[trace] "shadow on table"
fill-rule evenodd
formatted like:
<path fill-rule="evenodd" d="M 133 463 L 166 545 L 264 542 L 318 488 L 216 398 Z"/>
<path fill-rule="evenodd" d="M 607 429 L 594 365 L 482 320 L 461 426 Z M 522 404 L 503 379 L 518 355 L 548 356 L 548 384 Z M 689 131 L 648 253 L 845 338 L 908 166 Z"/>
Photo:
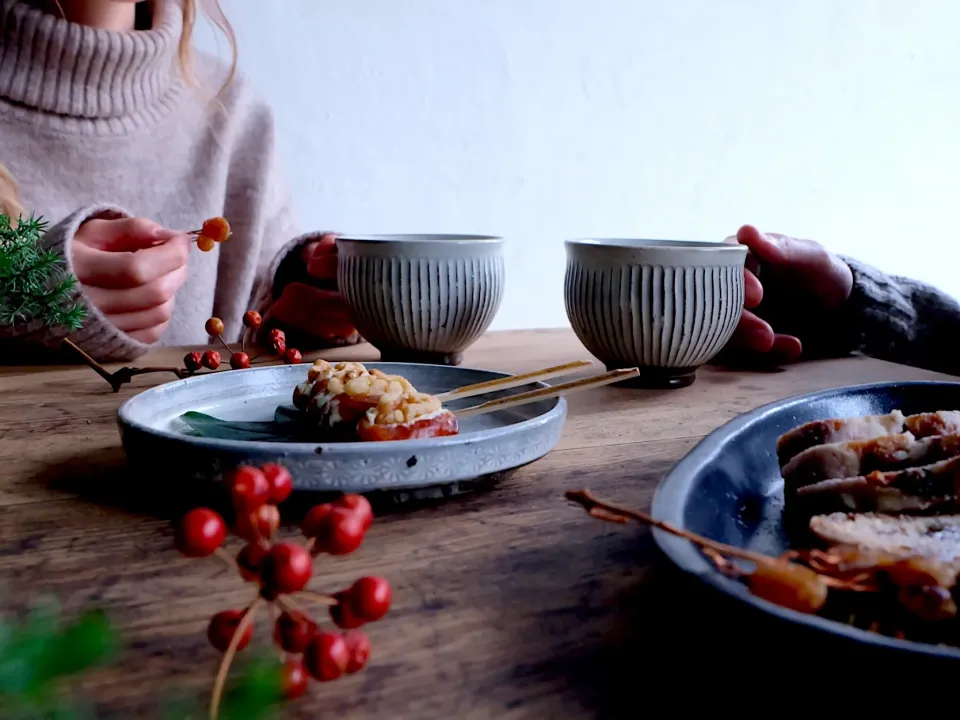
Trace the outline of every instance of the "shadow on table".
<path fill-rule="evenodd" d="M 224 509 L 224 494 L 218 486 L 163 477 L 150 477 L 131 471 L 122 448 L 118 447 L 77 454 L 65 462 L 49 465 L 32 480 L 45 484 L 54 490 L 71 494 L 81 500 L 137 514 L 144 514 L 166 519 L 178 517 L 191 508 L 202 505 Z"/>
<path fill-rule="evenodd" d="M 530 580 L 526 593 L 543 592 L 549 583 L 560 602 L 537 614 L 530 622 L 511 625 L 516 634 L 510 642 L 518 648 L 546 646 L 550 652 L 527 654 L 527 663 L 513 668 L 506 683 L 519 686 L 563 686 L 566 701 L 602 718 L 637 718 L 667 706 L 671 717 L 678 708 L 705 705 L 762 711 L 757 699 L 777 699 L 769 708 L 838 708 L 848 702 L 862 709 L 890 700 L 890 693 L 909 695 L 912 688 L 951 687 L 960 662 L 904 654 L 856 643 L 781 620 L 740 604 L 675 569 L 657 550 L 648 536 L 601 540 L 608 548 L 596 558 L 622 562 L 623 574 L 603 570 L 587 579 L 572 561 L 569 572 L 554 562 L 554 553 L 541 550 L 527 560 L 531 576 L 540 562 L 544 567 L 540 580 Z M 951 692 L 923 692 L 923 707 L 956 707 Z M 558 554 L 576 555 L 575 547 L 559 545 Z M 513 566 L 515 578 L 523 570 Z"/>
<path fill-rule="evenodd" d="M 230 514 L 229 498 L 220 484 L 170 476 L 156 476 L 133 470 L 128 464 L 123 450 L 119 447 L 77 454 L 65 462 L 48 465 L 32 481 L 45 484 L 53 490 L 69 493 L 81 500 L 140 514 L 145 514 L 165 519 L 178 517 L 190 509 L 199 506 L 206 506 Z M 468 500 L 476 495 L 489 492 L 513 475 L 515 470 L 485 476 L 475 480 L 425 488 L 374 492 L 366 495 L 378 517 L 405 513 Z M 298 491 L 280 506 L 284 523 L 298 523 L 311 508 L 318 504 L 336 499 L 341 492 Z"/>
<path fill-rule="evenodd" d="M 890 692 L 909 694 L 910 688 L 931 687 L 954 678 L 960 662 L 926 658 L 859 644 L 787 622 L 742 605 L 680 572 L 661 558 L 649 569 L 648 582 L 634 587 L 622 595 L 617 607 L 616 626 L 593 657 L 574 658 L 571 671 L 593 673 L 593 682 L 586 688 L 603 717 L 638 717 L 638 703 L 658 697 L 669 702 L 728 704 L 735 708 L 764 696 L 776 697 L 779 708 L 839 708 L 846 701 L 862 709 L 890 701 Z M 946 693 L 924 693 L 924 707 L 955 707 L 955 701 Z"/>

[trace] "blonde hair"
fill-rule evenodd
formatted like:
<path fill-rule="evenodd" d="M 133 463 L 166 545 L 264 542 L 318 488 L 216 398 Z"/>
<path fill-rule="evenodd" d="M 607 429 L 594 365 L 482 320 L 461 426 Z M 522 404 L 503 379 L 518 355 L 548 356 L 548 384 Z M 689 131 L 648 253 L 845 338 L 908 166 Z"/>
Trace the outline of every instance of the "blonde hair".
<path fill-rule="evenodd" d="M 195 89 L 200 88 L 192 69 L 193 51 L 192 38 L 197 19 L 198 2 L 210 21 L 226 38 L 229 46 L 230 56 L 227 75 L 215 98 L 218 99 L 229 86 L 235 77 L 237 65 L 237 43 L 234 31 L 222 9 L 219 0 L 180 0 L 182 8 L 182 31 L 178 45 L 178 64 L 186 82 Z M 9 215 L 13 224 L 24 212 L 17 182 L 7 168 L 0 164 L 0 212 Z"/>

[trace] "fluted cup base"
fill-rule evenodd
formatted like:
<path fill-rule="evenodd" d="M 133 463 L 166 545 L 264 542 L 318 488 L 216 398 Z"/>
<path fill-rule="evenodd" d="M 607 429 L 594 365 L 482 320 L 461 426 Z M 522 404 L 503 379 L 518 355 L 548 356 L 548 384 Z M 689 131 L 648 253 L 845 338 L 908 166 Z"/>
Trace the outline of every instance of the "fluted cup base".
<path fill-rule="evenodd" d="M 639 376 L 615 384 L 616 386 L 633 389 L 679 389 L 688 387 L 696 381 L 696 368 L 673 368 L 641 367 Z M 624 364 L 606 364 L 608 370 L 622 369 Z"/>
<path fill-rule="evenodd" d="M 463 352 L 452 352 L 446 353 L 442 352 L 424 351 L 392 347 L 379 347 L 382 362 L 389 362 L 423 364 L 453 366 L 459 366 L 463 360 Z"/>

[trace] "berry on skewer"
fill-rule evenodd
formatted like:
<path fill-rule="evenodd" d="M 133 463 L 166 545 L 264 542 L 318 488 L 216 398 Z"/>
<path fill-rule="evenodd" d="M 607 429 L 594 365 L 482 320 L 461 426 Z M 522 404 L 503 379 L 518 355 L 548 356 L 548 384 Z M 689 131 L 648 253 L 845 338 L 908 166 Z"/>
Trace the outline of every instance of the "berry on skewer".
<path fill-rule="evenodd" d="M 227 241 L 232 235 L 229 223 L 225 218 L 220 217 L 216 217 L 206 220 L 203 224 L 201 229 L 192 231 L 188 234 L 195 237 L 198 249 L 204 252 L 211 252 L 217 244 Z"/>

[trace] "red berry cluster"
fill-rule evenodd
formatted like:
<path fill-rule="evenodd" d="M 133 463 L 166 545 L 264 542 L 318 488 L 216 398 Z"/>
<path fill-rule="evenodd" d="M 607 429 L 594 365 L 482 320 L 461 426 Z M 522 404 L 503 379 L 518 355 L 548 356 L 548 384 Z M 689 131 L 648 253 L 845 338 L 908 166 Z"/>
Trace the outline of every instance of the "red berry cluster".
<path fill-rule="evenodd" d="M 176 540 L 177 549 L 187 557 L 198 558 L 217 554 L 234 564 L 243 580 L 257 585 L 257 598 L 245 610 L 225 610 L 214 615 L 208 626 L 207 639 L 218 650 L 225 653 L 224 662 L 228 666 L 233 654 L 249 645 L 253 632 L 252 615 L 263 602 L 274 604 L 281 611 L 273 629 L 273 640 L 286 654 L 284 677 L 286 698 L 292 699 L 306 692 L 309 676 L 319 681 L 330 681 L 359 671 L 367 664 L 371 650 L 370 640 L 357 628 L 383 618 L 391 605 L 392 589 L 383 577 L 362 577 L 347 588 L 332 595 L 321 595 L 305 590 L 313 575 L 313 558 L 319 554 L 343 555 L 358 549 L 374 518 L 369 502 L 360 495 L 344 495 L 336 501 L 314 507 L 301 524 L 307 544 L 273 541 L 281 519 L 277 506 L 288 498 L 293 489 L 292 476 L 282 465 L 269 463 L 260 467 L 240 466 L 227 477 L 236 516 L 232 531 L 246 542 L 233 560 L 222 547 L 229 531 L 222 516 L 206 507 L 191 510 L 180 522 Z M 331 622 L 346 633 L 323 629 L 298 605 L 301 599 L 328 605 Z"/>
<path fill-rule="evenodd" d="M 208 335 L 217 338 L 229 354 L 229 364 L 233 370 L 250 368 L 252 360 L 242 344 L 241 351 L 234 351 L 223 338 L 225 327 L 223 321 L 216 317 L 210 317 L 205 324 L 205 329 Z M 214 350 L 209 350 L 203 353 L 193 351 L 184 356 L 183 363 L 185 370 L 189 373 L 194 373 L 204 368 L 214 371 L 219 369 L 223 361 L 221 353 Z M 287 348 L 285 334 L 281 329 L 271 329 L 269 337 L 271 351 L 289 364 L 297 364 L 302 362 L 302 354 L 296 348 Z M 245 327 L 254 331 L 259 330 L 263 322 L 260 313 L 251 310 L 244 314 L 242 320 Z"/>

